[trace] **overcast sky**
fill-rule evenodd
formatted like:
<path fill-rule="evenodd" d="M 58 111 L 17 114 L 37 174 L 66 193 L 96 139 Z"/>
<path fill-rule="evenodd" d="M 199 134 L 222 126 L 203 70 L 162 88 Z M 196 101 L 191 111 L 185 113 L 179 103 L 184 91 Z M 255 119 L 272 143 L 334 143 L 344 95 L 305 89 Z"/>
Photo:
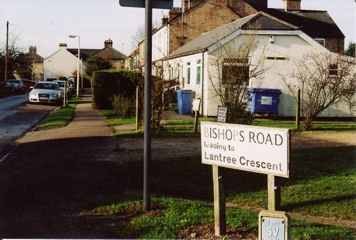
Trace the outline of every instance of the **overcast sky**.
<path fill-rule="evenodd" d="M 128 55 L 133 47 L 133 42 L 132 37 L 140 27 L 144 27 L 144 9 L 136 8 L 126 8 L 119 6 L 119 0 L 0 0 L 0 45 L 2 48 L 5 44 L 6 32 L 6 21 L 8 20 L 10 24 L 10 38 L 16 38 L 16 44 L 27 51 L 30 45 L 36 46 L 39 54 L 45 58 L 57 50 L 60 42 L 66 42 L 69 48 L 78 48 L 78 40 L 68 38 L 69 34 L 81 35 L 81 48 L 103 48 L 105 39 L 113 39 L 114 48 Z M 355 0 L 302 0 L 302 9 L 327 10 L 346 37 L 345 48 L 351 40 L 355 42 L 356 37 L 355 35 L 356 21 Z M 281 8 L 283 0 L 268 0 L 269 7 L 276 8 Z M 153 10 L 154 22 L 160 21 L 161 15 L 168 12 L 161 10 Z M 175 0 L 175 6 L 180 6 L 180 0 Z"/>

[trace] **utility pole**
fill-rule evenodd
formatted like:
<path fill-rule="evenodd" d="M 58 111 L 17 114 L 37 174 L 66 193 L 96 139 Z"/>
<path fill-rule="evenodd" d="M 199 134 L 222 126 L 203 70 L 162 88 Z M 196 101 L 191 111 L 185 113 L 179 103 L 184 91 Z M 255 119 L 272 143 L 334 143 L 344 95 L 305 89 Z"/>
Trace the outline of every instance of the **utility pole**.
<path fill-rule="evenodd" d="M 7 72 L 8 68 L 7 70 L 8 66 L 7 67 L 8 63 L 8 35 L 9 27 L 9 23 L 7 20 L 6 29 L 6 48 L 5 52 L 6 50 L 5 55 L 5 68 L 4 75 L 5 73 L 4 79 L 4 83 L 8 82 L 7 81 Z"/>

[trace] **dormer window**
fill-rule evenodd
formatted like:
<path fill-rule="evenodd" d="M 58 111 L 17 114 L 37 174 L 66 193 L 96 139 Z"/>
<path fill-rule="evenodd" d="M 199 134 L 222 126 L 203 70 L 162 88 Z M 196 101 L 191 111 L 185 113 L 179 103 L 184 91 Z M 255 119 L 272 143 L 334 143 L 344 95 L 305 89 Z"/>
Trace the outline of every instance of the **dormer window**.
<path fill-rule="evenodd" d="M 325 47 L 325 39 L 323 38 L 315 38 L 314 40 L 320 44 L 321 45 Z"/>

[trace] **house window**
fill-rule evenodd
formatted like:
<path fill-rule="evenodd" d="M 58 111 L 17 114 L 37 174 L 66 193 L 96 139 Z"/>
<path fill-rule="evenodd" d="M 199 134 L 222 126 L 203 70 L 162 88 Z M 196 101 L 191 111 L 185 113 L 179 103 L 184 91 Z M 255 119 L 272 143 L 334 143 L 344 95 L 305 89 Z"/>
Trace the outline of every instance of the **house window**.
<path fill-rule="evenodd" d="M 325 47 L 325 39 L 321 38 L 315 38 L 314 40 L 320 44 Z"/>
<path fill-rule="evenodd" d="M 249 79 L 249 70 L 248 59 L 229 58 L 225 58 L 222 67 L 222 83 L 225 84 L 234 84 L 232 85 L 244 83 L 247 84 Z"/>
<path fill-rule="evenodd" d="M 337 76 L 338 74 L 338 64 L 330 64 L 329 67 L 329 75 L 332 76 Z"/>
<path fill-rule="evenodd" d="M 197 63 L 197 70 L 196 81 L 196 85 L 200 85 L 201 79 L 201 60 L 198 60 Z"/>
<path fill-rule="evenodd" d="M 187 78 L 186 76 L 187 80 L 187 83 L 189 86 L 190 82 L 191 71 L 190 66 L 190 62 L 188 62 L 187 65 Z"/>

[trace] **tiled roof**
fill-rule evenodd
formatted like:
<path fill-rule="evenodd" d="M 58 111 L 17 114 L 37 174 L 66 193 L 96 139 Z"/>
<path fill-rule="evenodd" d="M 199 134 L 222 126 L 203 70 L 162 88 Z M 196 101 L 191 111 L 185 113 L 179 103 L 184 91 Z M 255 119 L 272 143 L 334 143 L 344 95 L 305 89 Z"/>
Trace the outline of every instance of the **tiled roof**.
<path fill-rule="evenodd" d="M 97 52 L 95 55 L 108 60 L 124 60 L 126 57 L 127 56 L 110 46 L 108 46 L 103 49 Z"/>
<path fill-rule="evenodd" d="M 327 11 L 306 10 L 292 11 L 286 11 L 283 9 L 266 9 L 263 11 L 277 18 L 285 21 L 299 27 L 302 31 L 308 35 L 313 38 L 321 37 L 322 38 L 344 38 L 345 36 L 338 27 L 330 16 Z"/>
<path fill-rule="evenodd" d="M 81 47 L 80 52 L 80 57 L 84 60 L 85 60 L 90 57 L 96 54 L 98 52 L 102 50 L 100 49 L 82 49 Z M 66 49 L 74 55 L 77 56 L 78 52 L 78 49 L 76 48 L 68 48 Z"/>
<path fill-rule="evenodd" d="M 201 50 L 205 49 L 214 44 L 235 31 L 241 28 L 244 24 L 248 22 L 256 16 L 258 14 L 254 14 L 249 16 L 232 22 L 221 27 L 219 27 L 209 32 L 207 32 L 202 34 L 198 37 L 179 48 L 170 54 L 170 57 L 177 56 L 182 54 L 191 53 Z"/>
<path fill-rule="evenodd" d="M 213 45 L 234 32 L 240 29 L 247 30 L 295 30 L 299 28 L 295 26 L 275 18 L 275 17 L 269 15 L 259 11 L 259 13 L 248 16 L 232 22 L 221 27 L 217 28 L 212 31 L 202 34 L 190 42 L 184 45 L 175 51 L 170 54 L 169 58 L 170 58 L 185 54 L 191 54 L 200 50 L 204 50 Z"/>
<path fill-rule="evenodd" d="M 43 63 L 44 58 L 36 53 L 33 53 L 29 52 L 25 54 L 25 58 L 27 62 L 32 63 Z"/>

